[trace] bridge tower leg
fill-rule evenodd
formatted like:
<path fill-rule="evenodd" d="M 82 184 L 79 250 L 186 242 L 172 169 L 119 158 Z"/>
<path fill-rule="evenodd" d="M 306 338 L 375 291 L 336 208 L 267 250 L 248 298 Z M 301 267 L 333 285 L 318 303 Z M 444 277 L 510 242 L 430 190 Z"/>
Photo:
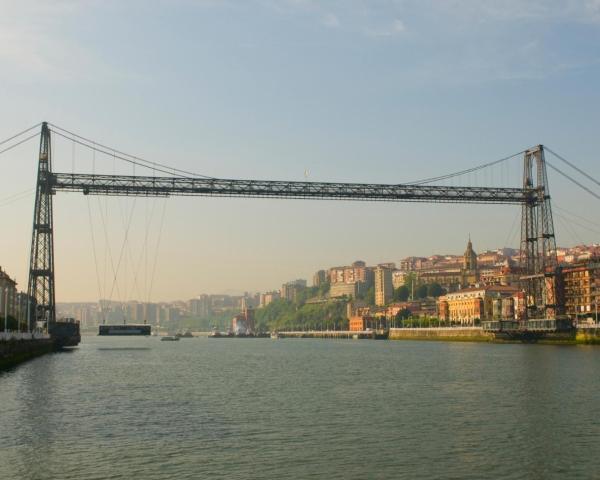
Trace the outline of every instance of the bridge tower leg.
<path fill-rule="evenodd" d="M 36 322 L 43 322 L 45 330 L 49 332 L 56 320 L 53 228 L 53 209 L 52 198 L 53 192 L 50 181 L 50 176 L 52 171 L 50 131 L 46 122 L 43 122 L 41 131 L 38 168 L 31 248 L 28 288 L 28 299 L 31 303 L 30 324 Z"/>
<path fill-rule="evenodd" d="M 520 262 L 523 275 L 521 279 L 524 285 L 526 299 L 525 320 L 532 319 L 554 319 L 559 315 L 563 314 L 564 306 L 562 287 L 562 276 L 558 265 L 556 251 L 556 244 L 543 144 L 524 152 L 523 188 L 528 192 L 529 199 L 522 207 L 521 242 Z"/>

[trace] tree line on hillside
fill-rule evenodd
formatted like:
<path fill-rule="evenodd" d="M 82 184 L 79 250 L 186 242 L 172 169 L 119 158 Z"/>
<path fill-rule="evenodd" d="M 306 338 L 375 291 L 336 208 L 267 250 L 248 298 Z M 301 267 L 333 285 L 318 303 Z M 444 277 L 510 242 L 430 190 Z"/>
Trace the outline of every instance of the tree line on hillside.
<path fill-rule="evenodd" d="M 308 287 L 298 291 L 294 300 L 278 299 L 266 306 L 255 310 L 255 327 L 257 331 L 323 329 L 348 329 L 348 321 L 346 313 L 346 302 L 352 298 L 344 297 L 333 299 L 326 298 L 330 288 L 330 283 L 326 282 L 319 286 Z M 416 300 L 431 297 L 436 298 L 446 293 L 438 283 L 424 284 L 418 284 L 415 275 L 407 275 L 406 284 L 394 290 L 392 301 L 397 302 L 408 301 L 411 297 Z M 231 326 L 232 317 L 238 312 L 234 309 L 229 309 L 203 317 L 187 317 L 180 319 L 176 327 L 182 329 L 187 328 L 208 331 L 214 328 L 225 330 Z M 375 291 L 372 287 L 366 291 L 359 294 L 356 298 L 363 301 L 369 306 L 375 306 Z M 398 315 L 397 320 L 409 320 L 411 313 L 407 310 L 402 310 Z"/>
<path fill-rule="evenodd" d="M 339 330 L 348 328 L 348 321 L 346 317 L 346 301 L 332 300 L 321 303 L 305 303 L 293 302 L 283 299 L 278 299 L 263 308 L 256 310 L 255 319 L 257 330 L 262 331 L 285 330 L 321 330 L 334 329 Z"/>
<path fill-rule="evenodd" d="M 422 299 L 430 297 L 436 298 L 445 294 L 445 290 L 437 283 L 432 283 L 430 284 L 422 284 L 416 287 L 415 286 L 413 299 Z M 404 285 L 394 290 L 393 300 L 403 302 L 409 300 L 411 297 L 411 287 Z"/>

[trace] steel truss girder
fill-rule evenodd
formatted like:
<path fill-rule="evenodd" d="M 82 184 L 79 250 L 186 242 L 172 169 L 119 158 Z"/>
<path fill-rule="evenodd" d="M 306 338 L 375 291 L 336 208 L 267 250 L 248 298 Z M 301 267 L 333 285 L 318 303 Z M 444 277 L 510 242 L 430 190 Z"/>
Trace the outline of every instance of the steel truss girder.
<path fill-rule="evenodd" d="M 49 173 L 49 183 L 54 191 L 69 191 L 97 195 L 142 196 L 173 196 L 256 197 L 276 198 L 398 202 L 474 203 L 499 204 L 514 204 L 537 203 L 538 199 L 535 194 L 527 190 L 519 188 L 468 187 L 420 185 L 311 182 L 223 179 L 211 179 L 192 177 L 162 177 L 60 173 Z"/>

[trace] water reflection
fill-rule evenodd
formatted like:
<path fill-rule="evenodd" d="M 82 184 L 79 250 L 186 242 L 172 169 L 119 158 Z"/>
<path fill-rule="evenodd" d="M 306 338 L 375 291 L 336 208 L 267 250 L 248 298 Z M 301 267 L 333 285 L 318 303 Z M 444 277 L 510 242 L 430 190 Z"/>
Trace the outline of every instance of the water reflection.
<path fill-rule="evenodd" d="M 69 355 L 51 355 L 32 361 L 0 378 L 0 443 L 12 446 L 0 450 L 0 478 L 200 478 L 391 478 L 543 478 L 586 477 L 599 466 L 597 393 L 600 358 L 599 348 L 447 343 L 298 340 L 234 340 L 196 339 L 174 343 L 148 339 L 86 338 L 80 349 Z"/>

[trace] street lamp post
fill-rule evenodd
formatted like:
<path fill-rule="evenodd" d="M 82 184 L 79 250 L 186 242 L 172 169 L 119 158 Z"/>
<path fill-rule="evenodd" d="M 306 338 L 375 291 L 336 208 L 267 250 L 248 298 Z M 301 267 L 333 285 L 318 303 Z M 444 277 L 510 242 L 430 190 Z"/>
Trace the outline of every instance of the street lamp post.
<path fill-rule="evenodd" d="M 7 329 L 8 311 L 8 287 L 5 287 L 4 307 L 5 314 L 4 323 L 4 332 L 7 333 Z"/>

